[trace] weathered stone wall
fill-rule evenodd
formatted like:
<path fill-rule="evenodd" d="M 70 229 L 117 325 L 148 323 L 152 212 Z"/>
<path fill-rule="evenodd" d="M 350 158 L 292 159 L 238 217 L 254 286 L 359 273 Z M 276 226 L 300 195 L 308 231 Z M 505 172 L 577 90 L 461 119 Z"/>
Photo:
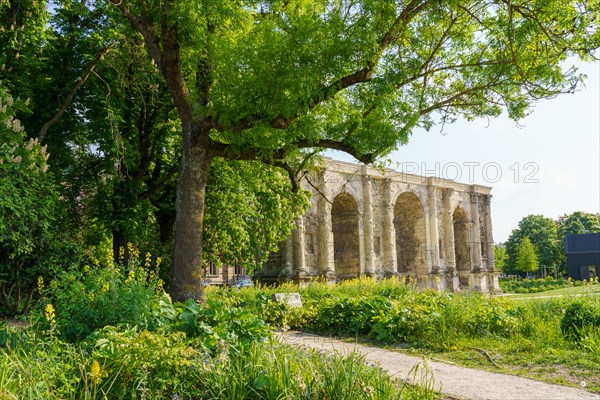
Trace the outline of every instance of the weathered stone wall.
<path fill-rule="evenodd" d="M 290 238 L 280 244 L 280 252 L 272 256 L 257 277 L 263 280 L 294 280 L 304 282 L 317 277 L 324 277 L 331 282 L 365 275 L 379 277 L 397 276 L 415 280 L 421 288 L 451 289 L 455 291 L 469 288 L 486 292 L 500 290 L 493 257 L 493 241 L 491 219 L 491 188 L 478 185 L 469 185 L 443 179 L 405 174 L 389 169 L 382 171 L 366 166 L 326 159 L 320 173 L 305 176 L 302 186 L 312 193 L 310 210 L 296 221 L 296 228 Z"/>

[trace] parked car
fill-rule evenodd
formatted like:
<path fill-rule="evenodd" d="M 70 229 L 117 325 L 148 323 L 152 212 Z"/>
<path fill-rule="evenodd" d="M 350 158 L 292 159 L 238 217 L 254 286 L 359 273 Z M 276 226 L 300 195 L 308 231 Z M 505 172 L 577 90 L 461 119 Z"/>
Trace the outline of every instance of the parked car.
<path fill-rule="evenodd" d="M 238 278 L 234 280 L 235 281 L 228 286 L 238 288 L 252 287 L 253 283 L 251 279 L 247 277 L 243 278 Z"/>

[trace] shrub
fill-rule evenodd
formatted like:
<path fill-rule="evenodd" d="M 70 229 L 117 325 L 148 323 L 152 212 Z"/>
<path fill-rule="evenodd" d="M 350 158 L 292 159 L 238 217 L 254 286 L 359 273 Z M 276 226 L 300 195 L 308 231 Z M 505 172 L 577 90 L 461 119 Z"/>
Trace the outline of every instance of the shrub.
<path fill-rule="evenodd" d="M 582 337 L 583 330 L 596 329 L 600 328 L 600 306 L 596 303 L 590 301 L 578 300 L 570 304 L 566 309 L 560 324 L 561 330 L 566 339 L 574 342 L 579 343 Z"/>
<path fill-rule="evenodd" d="M 500 285 L 504 292 L 509 293 L 536 293 L 555 289 L 564 288 L 570 286 L 571 281 L 563 279 L 555 280 L 553 277 L 549 276 L 545 279 L 510 280 L 504 279 L 500 279 Z"/>
<path fill-rule="evenodd" d="M 62 274 L 50 284 L 44 304 L 52 304 L 56 314 L 56 322 L 59 334 L 64 339 L 72 342 L 82 340 L 94 331 L 108 325 L 115 325 L 125 323 L 147 327 L 154 323 L 153 310 L 157 309 L 161 282 L 156 276 L 155 269 L 151 269 L 148 257 L 144 266 L 135 255 L 126 266 L 111 262 L 106 266 L 85 267 L 81 270 L 73 269 Z M 43 328 L 49 323 L 45 318 L 38 318 Z"/>
<path fill-rule="evenodd" d="M 232 308 L 225 306 L 223 302 L 213 299 L 209 299 L 206 305 L 199 304 L 192 300 L 183 303 L 171 304 L 169 296 L 164 296 L 161 300 L 160 307 L 163 315 L 167 315 L 172 325 L 167 329 L 179 330 L 185 333 L 188 338 L 197 338 L 200 347 L 213 353 L 223 348 L 227 348 L 237 352 L 245 352 L 252 342 L 264 340 L 270 336 L 271 332 L 269 327 L 261 318 L 249 311 L 241 308 Z"/>
<path fill-rule="evenodd" d="M 111 327 L 106 327 L 89 337 L 94 340 L 93 352 L 88 362 L 90 370 L 93 362 L 97 362 L 96 380 L 100 385 L 100 391 L 110 391 L 110 398 L 172 398 L 173 393 L 183 393 L 190 390 L 194 381 L 193 377 L 194 369 L 202 365 L 202 360 L 209 357 L 200 349 L 196 349 L 184 340 L 185 336 L 184 332 L 167 332 L 163 331 L 153 332 L 134 328 L 122 329 Z"/>
<path fill-rule="evenodd" d="M 360 298 L 332 298 L 324 302 L 319 308 L 314 322 L 308 324 L 312 329 L 333 334 L 367 334 L 371 331 L 373 323 L 373 319 L 381 313 L 387 313 L 392 307 L 392 303 L 388 300 L 380 296 L 372 296 Z"/>

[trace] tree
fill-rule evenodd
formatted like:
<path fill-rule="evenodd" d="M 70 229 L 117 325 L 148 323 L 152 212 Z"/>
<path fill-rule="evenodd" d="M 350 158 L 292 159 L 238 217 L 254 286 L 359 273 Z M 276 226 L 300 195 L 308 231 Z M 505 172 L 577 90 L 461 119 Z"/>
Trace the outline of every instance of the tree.
<path fill-rule="evenodd" d="M 519 243 L 517 249 L 517 255 L 516 259 L 515 268 L 519 271 L 526 273 L 535 273 L 539 268 L 538 258 L 537 257 L 535 248 L 531 241 L 526 235 Z"/>
<path fill-rule="evenodd" d="M 577 211 L 570 214 L 566 214 L 559 217 L 558 222 L 558 230 L 560 239 L 564 240 L 565 235 L 570 234 L 574 234 L 595 233 L 600 232 L 600 214 L 589 213 L 581 211 Z"/>
<path fill-rule="evenodd" d="M 59 220 L 61 206 L 57 190 L 48 170 L 46 148 L 40 145 L 37 140 L 26 140 L 23 126 L 19 120 L 14 117 L 16 108 L 24 107 L 22 101 L 15 100 L 5 88 L 0 85 L 0 314 L 14 314 L 26 312 L 31 307 L 39 276 L 45 278 L 49 281 L 66 265 L 79 259 L 76 247 L 70 247 L 68 238 L 61 232 Z"/>
<path fill-rule="evenodd" d="M 540 264 L 550 268 L 556 267 L 558 263 L 560 245 L 558 238 L 558 228 L 557 224 L 553 219 L 545 217 L 541 215 L 528 215 L 519 221 L 518 228 L 512 231 L 506 243 L 506 249 L 508 257 L 508 266 L 516 268 L 519 244 L 526 236 L 534 244 L 537 257 Z"/>
<path fill-rule="evenodd" d="M 508 257 L 507 254 L 505 246 L 501 245 L 495 245 L 494 248 L 494 255 L 495 265 L 498 270 L 502 272 L 506 272 L 507 262 Z"/>
<path fill-rule="evenodd" d="M 512 119 L 522 118 L 537 100 L 573 91 L 580 79 L 573 69 L 562 71 L 561 64 L 573 54 L 589 61 L 600 40 L 597 26 L 598 10 L 594 5 L 553 0 L 537 3 L 501 0 L 496 2 L 415 0 L 397 1 L 225 1 L 221 2 L 168 0 L 162 2 L 110 0 L 141 35 L 168 88 L 182 123 L 182 154 L 177 187 L 174 261 L 171 293 L 176 300 L 202 297 L 202 242 L 206 189 L 210 165 L 217 158 L 257 160 L 285 168 L 294 182 L 298 174 L 298 154 L 303 149 L 337 148 L 368 164 L 406 142 L 412 129 L 418 126 L 430 127 L 436 122 L 451 122 L 459 116 L 469 118 L 499 115 L 504 107 Z"/>

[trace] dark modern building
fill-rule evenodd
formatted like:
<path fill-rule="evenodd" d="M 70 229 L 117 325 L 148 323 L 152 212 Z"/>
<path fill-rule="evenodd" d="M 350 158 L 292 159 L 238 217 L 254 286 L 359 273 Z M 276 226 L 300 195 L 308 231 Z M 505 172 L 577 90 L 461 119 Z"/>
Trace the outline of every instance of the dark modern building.
<path fill-rule="evenodd" d="M 600 272 L 600 233 L 590 233 L 588 234 L 574 234 L 566 235 L 565 241 L 566 245 L 566 251 L 568 270 L 568 276 L 575 280 L 589 280 L 598 276 Z"/>

